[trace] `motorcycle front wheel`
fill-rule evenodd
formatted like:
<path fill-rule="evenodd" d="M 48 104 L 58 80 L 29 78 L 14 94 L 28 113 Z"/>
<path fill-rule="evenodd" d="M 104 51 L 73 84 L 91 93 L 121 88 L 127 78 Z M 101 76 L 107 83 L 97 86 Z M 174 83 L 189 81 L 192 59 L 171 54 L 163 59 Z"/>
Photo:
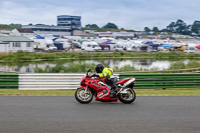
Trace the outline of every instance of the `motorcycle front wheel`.
<path fill-rule="evenodd" d="M 75 97 L 77 101 L 83 104 L 85 104 L 89 103 L 93 100 L 93 96 L 92 92 L 88 89 L 86 93 L 85 94 L 85 89 L 83 88 L 78 88 L 75 93 Z"/>
<path fill-rule="evenodd" d="M 126 90 L 128 94 L 119 94 L 119 99 L 122 103 L 129 104 L 135 101 L 136 97 L 136 94 L 134 90 L 133 89 L 130 89 Z"/>

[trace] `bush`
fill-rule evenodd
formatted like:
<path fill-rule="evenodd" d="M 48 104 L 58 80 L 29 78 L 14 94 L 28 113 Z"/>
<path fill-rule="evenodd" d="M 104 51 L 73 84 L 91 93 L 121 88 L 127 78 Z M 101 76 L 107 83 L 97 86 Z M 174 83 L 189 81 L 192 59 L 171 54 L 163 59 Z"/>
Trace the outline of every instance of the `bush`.
<path fill-rule="evenodd" d="M 98 58 L 105 58 L 113 57 L 113 58 L 117 57 L 126 58 L 124 57 L 135 58 L 145 58 L 164 59 L 183 59 L 181 58 L 189 59 L 193 59 L 200 58 L 200 54 L 194 53 L 173 52 L 166 53 L 162 52 L 152 53 L 142 53 L 126 52 L 122 52 L 104 53 L 100 53 L 102 52 L 96 53 L 54 53 L 32 53 L 21 51 L 19 51 L 15 53 L 0 54 L 0 60 L 6 61 L 8 60 L 12 61 L 13 60 L 19 60 L 17 61 L 24 60 L 33 60 L 38 59 L 49 60 L 53 60 L 63 58 L 85 58 L 89 59 Z"/>
<path fill-rule="evenodd" d="M 81 64 L 70 64 L 69 66 L 61 65 L 63 64 L 58 64 L 54 67 L 47 67 L 43 69 L 41 68 L 36 68 L 33 70 L 37 73 L 58 73 L 62 72 L 69 73 L 78 73 L 87 72 L 88 69 L 91 68 L 92 72 L 95 72 L 94 67 L 95 69 L 95 64 L 88 64 L 85 63 Z"/>

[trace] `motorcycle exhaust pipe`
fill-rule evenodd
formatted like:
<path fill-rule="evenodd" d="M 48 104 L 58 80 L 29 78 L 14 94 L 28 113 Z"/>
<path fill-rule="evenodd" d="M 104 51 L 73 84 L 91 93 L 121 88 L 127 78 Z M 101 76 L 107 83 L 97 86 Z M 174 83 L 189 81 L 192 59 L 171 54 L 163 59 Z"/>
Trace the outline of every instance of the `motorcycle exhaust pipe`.
<path fill-rule="evenodd" d="M 122 90 L 136 80 L 134 79 L 136 78 L 133 78 L 131 79 L 125 83 L 124 84 L 121 88 L 117 93 L 116 95 L 118 95 Z"/>

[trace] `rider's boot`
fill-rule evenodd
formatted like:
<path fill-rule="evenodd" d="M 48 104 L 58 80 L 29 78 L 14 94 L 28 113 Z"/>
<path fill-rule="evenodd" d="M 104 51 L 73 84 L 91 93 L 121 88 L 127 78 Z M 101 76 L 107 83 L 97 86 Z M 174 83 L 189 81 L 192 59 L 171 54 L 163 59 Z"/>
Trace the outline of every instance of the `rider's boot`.
<path fill-rule="evenodd" d="M 115 84 L 114 83 L 114 88 L 116 93 L 120 90 L 118 86 Z"/>
<path fill-rule="evenodd" d="M 117 85 L 113 85 L 113 87 L 112 87 L 109 95 L 111 98 L 115 98 L 116 97 L 116 93 L 119 91 L 119 87 Z"/>
<path fill-rule="evenodd" d="M 116 97 L 116 93 L 114 89 L 111 89 L 110 94 L 109 92 L 109 96 L 112 98 L 115 98 Z"/>

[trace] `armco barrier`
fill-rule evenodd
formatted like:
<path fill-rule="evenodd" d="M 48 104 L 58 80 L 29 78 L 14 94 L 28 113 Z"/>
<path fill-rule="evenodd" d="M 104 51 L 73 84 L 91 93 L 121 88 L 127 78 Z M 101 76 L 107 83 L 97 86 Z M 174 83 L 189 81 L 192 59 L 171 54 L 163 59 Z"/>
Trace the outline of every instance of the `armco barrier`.
<path fill-rule="evenodd" d="M 33 74 L 19 74 L 19 89 L 22 90 L 44 90 L 67 89 L 75 89 L 79 86 L 81 78 L 86 74 L 74 73 L 67 74 L 63 73 L 35 73 Z"/>
<path fill-rule="evenodd" d="M 86 73 L 36 73 L 30 74 L 32 73 L 28 73 L 26 74 L 19 74 L 19 79 L 17 74 L 0 74 L 0 89 L 17 89 L 17 88 L 21 90 L 47 90 L 66 89 L 75 89 L 79 86 L 81 79 L 85 74 Z M 164 74 L 154 73 L 140 74 L 136 73 L 138 74 L 119 74 L 121 75 L 116 74 L 115 76 L 119 76 L 119 78 L 127 78 L 132 77 L 136 78 L 136 82 L 135 87 L 136 89 L 145 88 L 143 89 L 154 88 L 185 88 L 200 87 L 200 73 L 174 73 Z"/>
<path fill-rule="evenodd" d="M 162 73 L 154 73 L 156 74 L 150 73 L 146 73 L 148 74 L 120 74 L 119 78 L 127 78 L 132 77 L 136 78 L 136 82 L 135 87 L 137 89 L 158 88 L 185 88 L 200 87 L 200 73 L 168 73 L 170 74 Z"/>
<path fill-rule="evenodd" d="M 18 75 L 16 74 L 0 74 L 0 89 L 18 89 Z"/>
<path fill-rule="evenodd" d="M 71 89 L 75 89 L 78 87 L 80 87 L 80 82 L 83 76 L 85 76 L 85 73 L 35 73 L 33 74 L 19 74 L 19 89 L 22 90 L 54 90 Z M 119 76 L 117 75 L 116 75 L 114 76 Z"/>

